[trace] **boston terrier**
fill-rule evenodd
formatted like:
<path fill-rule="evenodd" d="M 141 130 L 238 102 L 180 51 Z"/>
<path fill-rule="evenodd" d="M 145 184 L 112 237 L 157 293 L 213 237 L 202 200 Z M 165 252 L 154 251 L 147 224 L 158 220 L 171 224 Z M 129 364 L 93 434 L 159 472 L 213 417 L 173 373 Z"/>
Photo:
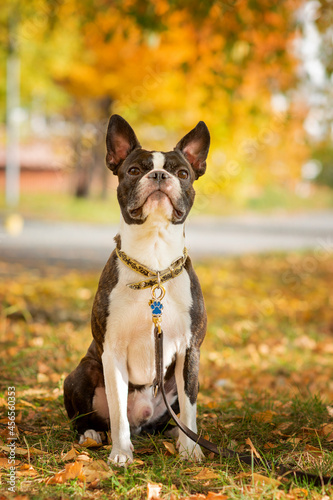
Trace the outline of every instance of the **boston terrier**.
<path fill-rule="evenodd" d="M 120 115 L 112 115 L 109 121 L 106 140 L 107 151 L 106 162 L 108 167 L 118 179 L 117 195 L 121 211 L 120 232 L 115 238 L 116 246 L 102 272 L 93 306 L 91 321 L 93 340 L 85 356 L 74 371 L 67 376 L 64 385 L 64 400 L 68 415 L 79 434 L 81 444 L 88 436 L 101 443 L 99 431 L 106 431 L 111 427 L 112 448 L 109 462 L 122 466 L 133 461 L 133 447 L 130 436 L 144 431 L 152 433 L 166 428 L 169 420 L 165 404 L 159 390 L 155 393 L 154 325 L 152 319 L 152 299 L 158 305 L 164 336 L 164 380 L 168 401 L 176 412 L 180 410 L 180 420 L 196 433 L 196 404 L 198 389 L 199 350 L 206 331 L 206 313 L 201 288 L 184 245 L 184 223 L 194 201 L 193 182 L 205 173 L 210 137 L 207 127 L 202 121 L 178 142 L 173 151 L 165 152 L 149 151 L 142 148 L 131 126 Z M 181 458 L 199 461 L 203 458 L 201 448 L 180 431 L 178 441 Z"/>

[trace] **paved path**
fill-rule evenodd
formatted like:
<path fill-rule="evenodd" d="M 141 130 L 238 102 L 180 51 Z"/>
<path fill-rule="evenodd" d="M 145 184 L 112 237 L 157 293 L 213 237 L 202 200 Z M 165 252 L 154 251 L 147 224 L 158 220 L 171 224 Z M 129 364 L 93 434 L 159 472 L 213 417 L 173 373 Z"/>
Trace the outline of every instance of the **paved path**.
<path fill-rule="evenodd" d="M 194 218 L 188 221 L 186 228 L 186 240 L 189 251 L 194 258 L 223 255 L 236 255 L 262 252 L 320 248 L 326 251 L 333 251 L 333 212 L 316 213 L 282 216 L 247 216 L 216 218 L 212 217 Z M 114 246 L 113 238 L 117 231 L 117 227 L 112 225 L 95 225 L 36 221 L 26 221 L 22 232 L 17 236 L 10 236 L 0 224 L 0 259 L 13 262 L 17 261 L 37 264 L 43 261 L 50 263 L 60 263 L 73 267 L 99 267 L 104 264 Z"/>

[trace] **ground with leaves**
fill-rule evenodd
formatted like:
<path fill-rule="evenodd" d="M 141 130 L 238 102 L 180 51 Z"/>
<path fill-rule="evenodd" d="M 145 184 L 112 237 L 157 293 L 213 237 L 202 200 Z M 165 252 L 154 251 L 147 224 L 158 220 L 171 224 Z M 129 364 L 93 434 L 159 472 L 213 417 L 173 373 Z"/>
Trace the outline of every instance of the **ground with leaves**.
<path fill-rule="evenodd" d="M 232 459 L 221 459 L 206 452 L 206 461 L 199 465 L 180 461 L 173 441 L 163 436 L 142 436 L 134 438 L 135 462 L 126 469 L 111 468 L 106 464 L 111 444 L 90 448 L 78 446 L 64 411 L 62 388 L 64 378 L 76 365 L 90 341 L 89 315 L 100 271 L 69 271 L 64 268 L 43 266 L 37 270 L 0 262 L 1 334 L 0 443 L 1 499 L 133 498 L 200 499 L 296 499 L 303 498 L 328 499 L 333 496 L 332 486 L 316 487 L 305 482 L 295 482 L 259 467 L 253 469 Z M 208 332 L 202 351 L 198 422 L 203 434 L 218 444 L 240 451 L 247 451 L 321 475 L 333 475 L 333 327 L 332 300 L 333 264 L 331 256 L 323 251 L 318 253 L 251 256 L 195 263 L 205 295 L 209 318 Z M 16 492 L 8 492 L 9 463 L 8 388 L 14 386 L 16 398 Z"/>

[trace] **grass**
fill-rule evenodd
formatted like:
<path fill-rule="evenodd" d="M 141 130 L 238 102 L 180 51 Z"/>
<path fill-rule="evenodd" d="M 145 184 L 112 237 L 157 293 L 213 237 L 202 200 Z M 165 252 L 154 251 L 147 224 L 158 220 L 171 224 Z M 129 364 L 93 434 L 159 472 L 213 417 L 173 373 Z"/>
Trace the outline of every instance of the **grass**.
<path fill-rule="evenodd" d="M 0 469 L 1 473 L 0 498 L 56 499 L 109 498 L 146 499 L 149 484 L 161 485 L 160 497 L 165 499 L 204 498 L 244 499 L 269 499 L 330 498 L 333 494 L 333 487 L 319 487 L 305 481 L 282 478 L 263 467 L 252 468 L 233 459 L 224 459 L 205 451 L 206 459 L 202 464 L 182 462 L 170 446 L 175 442 L 164 436 L 138 436 L 133 439 L 135 462 L 126 469 L 111 468 L 88 477 L 89 467 L 104 467 L 110 452 L 110 445 L 90 449 L 78 447 L 64 410 L 62 388 L 64 378 L 76 365 L 90 343 L 89 317 L 99 271 L 65 271 L 55 267 L 26 269 L 18 264 L 0 263 L 0 297 L 2 305 L 0 319 L 2 356 L 0 362 L 1 377 L 0 398 Z M 206 300 L 209 319 L 208 333 L 202 349 L 201 370 L 201 388 L 198 401 L 198 426 L 202 433 L 218 444 L 242 452 L 248 451 L 251 443 L 260 455 L 272 460 L 318 474 L 333 475 L 333 395 L 331 286 L 333 275 L 333 263 L 330 257 L 321 260 L 291 285 L 283 281 L 286 272 L 301 269 L 311 253 L 293 253 L 210 260 L 196 264 Z M 3 448 L 7 441 L 7 389 L 10 385 L 16 387 L 17 463 L 16 494 L 8 492 L 7 452 Z M 89 480 L 78 474 L 72 479 L 60 472 L 75 464 Z M 56 473 L 62 475 L 63 483 L 51 482 Z M 77 446 L 71 459 L 65 457 L 73 446 Z"/>
<path fill-rule="evenodd" d="M 246 193 L 240 194 L 231 198 L 227 192 L 215 193 L 208 191 L 204 185 L 199 187 L 194 206 L 191 213 L 192 217 L 204 215 L 222 216 L 246 213 L 250 211 L 257 213 L 268 213 L 285 211 L 290 212 L 333 209 L 333 193 L 331 189 L 323 187 L 313 187 L 313 191 L 310 197 L 301 197 L 289 190 L 278 186 L 272 186 L 258 191 L 256 195 Z M 116 198 L 116 188 L 110 190 L 106 200 L 96 196 L 87 199 L 74 197 L 67 194 L 33 193 L 23 193 L 16 211 L 25 218 L 64 221 L 72 221 L 103 224 L 118 223 L 119 219 L 119 209 Z M 6 217 L 12 210 L 6 207 L 4 194 L 0 194 L 0 217 Z"/>

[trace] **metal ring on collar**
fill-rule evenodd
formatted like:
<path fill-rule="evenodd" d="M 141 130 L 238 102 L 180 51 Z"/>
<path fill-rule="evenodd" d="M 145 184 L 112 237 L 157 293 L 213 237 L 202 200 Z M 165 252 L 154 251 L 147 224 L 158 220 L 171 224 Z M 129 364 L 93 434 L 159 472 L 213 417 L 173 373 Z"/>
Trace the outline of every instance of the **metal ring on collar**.
<path fill-rule="evenodd" d="M 165 290 L 164 287 L 159 284 L 155 284 L 152 288 L 151 290 L 152 296 L 153 299 L 156 300 L 160 301 L 164 298 L 165 294 Z M 156 296 L 155 291 L 156 291 L 158 290 L 160 291 L 160 295 L 158 296 Z"/>

